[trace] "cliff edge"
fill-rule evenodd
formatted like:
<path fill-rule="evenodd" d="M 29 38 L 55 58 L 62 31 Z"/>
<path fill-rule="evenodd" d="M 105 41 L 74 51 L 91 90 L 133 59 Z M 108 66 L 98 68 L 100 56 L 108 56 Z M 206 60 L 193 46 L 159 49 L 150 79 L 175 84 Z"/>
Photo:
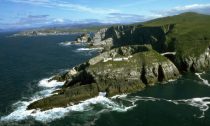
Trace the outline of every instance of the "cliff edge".
<path fill-rule="evenodd" d="M 55 95 L 36 101 L 28 106 L 28 109 L 38 109 L 45 110 L 57 107 L 64 107 L 70 105 L 76 104 L 83 100 L 97 96 L 101 92 L 105 92 L 107 97 L 119 94 L 135 92 L 156 84 L 159 82 L 169 81 L 171 79 L 176 79 L 180 77 L 180 73 L 187 72 L 192 72 L 203 71 L 209 68 L 210 64 L 210 16 L 194 13 L 184 13 L 184 14 L 168 17 L 161 18 L 138 24 L 128 25 L 112 26 L 108 28 L 104 28 L 95 33 L 93 37 L 85 34 L 79 37 L 77 41 L 85 42 L 91 47 L 100 47 L 104 48 L 103 53 L 102 53 L 86 62 L 71 69 L 67 72 L 61 75 L 57 75 L 51 80 L 65 81 L 65 83 L 61 89 Z"/>

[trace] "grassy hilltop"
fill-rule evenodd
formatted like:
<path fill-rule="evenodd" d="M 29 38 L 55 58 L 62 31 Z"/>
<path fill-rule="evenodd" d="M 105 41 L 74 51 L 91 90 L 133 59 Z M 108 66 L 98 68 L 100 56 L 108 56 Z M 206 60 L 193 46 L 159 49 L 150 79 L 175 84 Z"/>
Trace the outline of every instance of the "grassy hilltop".
<path fill-rule="evenodd" d="M 166 43 L 169 45 L 175 46 L 175 52 L 176 50 L 179 55 L 179 53 L 183 56 L 196 56 L 203 52 L 209 45 L 210 41 L 210 15 L 198 14 L 199 13 L 187 12 L 189 13 L 184 13 L 179 15 L 160 18 L 146 22 L 143 23 L 144 26 L 148 26 L 152 27 L 157 26 L 162 26 L 168 24 L 174 24 L 174 26 L 172 30 L 167 34 L 167 38 Z"/>

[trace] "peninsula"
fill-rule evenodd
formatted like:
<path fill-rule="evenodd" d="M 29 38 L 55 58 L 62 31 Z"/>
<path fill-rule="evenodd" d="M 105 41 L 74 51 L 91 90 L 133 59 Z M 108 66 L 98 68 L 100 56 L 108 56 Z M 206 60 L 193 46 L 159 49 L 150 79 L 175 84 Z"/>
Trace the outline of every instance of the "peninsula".
<path fill-rule="evenodd" d="M 78 41 L 87 43 L 90 48 L 94 48 L 98 47 L 103 48 L 102 53 L 86 62 L 76 66 L 64 74 L 55 76 L 51 79 L 65 82 L 61 89 L 51 96 L 41 99 L 30 104 L 27 109 L 37 109 L 46 110 L 57 107 L 63 107 L 76 104 L 83 100 L 97 96 L 101 92 L 105 92 L 107 97 L 113 96 L 119 94 L 136 92 L 157 84 L 163 84 L 162 82 L 176 79 L 180 77 L 183 72 L 201 72 L 207 70 L 210 65 L 210 17 L 209 15 L 198 14 L 189 12 L 178 15 L 156 19 L 142 23 L 136 23 L 138 24 L 113 26 L 101 29 L 96 32 L 93 37 L 85 34 L 78 37 Z"/>

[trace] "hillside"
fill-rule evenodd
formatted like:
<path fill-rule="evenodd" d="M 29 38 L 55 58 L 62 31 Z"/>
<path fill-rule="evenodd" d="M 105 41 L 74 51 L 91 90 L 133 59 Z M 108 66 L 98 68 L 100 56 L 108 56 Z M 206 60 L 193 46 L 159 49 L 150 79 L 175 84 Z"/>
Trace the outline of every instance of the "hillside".
<path fill-rule="evenodd" d="M 117 48 L 122 46 L 133 45 L 142 45 L 147 44 L 151 45 L 153 49 L 160 53 L 170 52 L 177 55 L 168 57 L 176 64 L 179 69 L 189 71 L 189 70 L 194 71 L 198 71 L 207 67 L 209 63 L 205 58 L 208 53 L 210 42 L 210 16 L 201 14 L 194 13 L 188 12 L 190 13 L 185 13 L 178 15 L 156 19 L 147 22 L 129 25 L 119 25 L 101 29 L 97 32 L 95 34 L 92 39 L 89 43 L 90 46 L 95 47 L 103 47 L 105 51 L 113 48 Z"/>
<path fill-rule="evenodd" d="M 85 40 L 88 45 L 92 47 L 102 47 L 104 52 L 82 64 L 79 65 L 71 69 L 67 72 L 63 74 L 54 76 L 50 81 L 54 80 L 59 81 L 65 81 L 64 85 L 60 90 L 56 91 L 57 94 L 41 99 L 30 104 L 27 109 L 38 109 L 45 110 L 57 107 L 64 107 L 70 104 L 76 104 L 83 100 L 97 96 L 99 92 L 105 92 L 107 97 L 113 96 L 119 94 L 136 92 L 156 84 L 168 81 L 171 79 L 176 79 L 180 77 L 180 73 L 187 72 L 202 72 L 206 70 L 210 67 L 210 47 L 209 49 L 210 41 L 210 16 L 193 13 L 184 13 L 184 14 L 157 19 L 139 24 L 127 25 L 112 26 L 108 28 L 103 28 L 94 34 L 93 38 L 87 39 L 85 35 L 79 37 L 78 40 Z"/>
<path fill-rule="evenodd" d="M 208 46 L 210 41 L 210 15 L 205 15 L 196 13 L 188 12 L 189 13 L 184 13 L 179 15 L 162 18 L 157 19 L 143 23 L 143 25 L 151 27 L 160 26 L 162 26 L 168 24 L 174 24 L 174 28 L 172 29 L 170 33 L 167 34 L 167 39 L 166 41 L 168 45 L 174 45 L 177 52 L 178 53 L 183 56 L 188 56 L 188 55 L 192 56 L 194 55 L 196 56 L 203 52 Z"/>

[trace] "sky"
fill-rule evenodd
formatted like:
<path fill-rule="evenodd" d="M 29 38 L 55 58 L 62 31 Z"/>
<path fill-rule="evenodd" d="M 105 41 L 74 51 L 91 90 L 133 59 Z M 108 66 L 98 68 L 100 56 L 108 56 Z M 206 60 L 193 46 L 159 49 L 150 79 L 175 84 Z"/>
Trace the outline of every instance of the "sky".
<path fill-rule="evenodd" d="M 82 24 L 98 22 L 103 23 L 128 23 L 141 22 L 152 19 L 161 17 L 174 15 L 179 14 L 185 12 L 196 12 L 206 14 L 210 14 L 210 0 L 0 0 L 0 30 L 8 30 L 24 28 L 32 28 L 52 25 L 77 24 L 83 23 Z"/>

